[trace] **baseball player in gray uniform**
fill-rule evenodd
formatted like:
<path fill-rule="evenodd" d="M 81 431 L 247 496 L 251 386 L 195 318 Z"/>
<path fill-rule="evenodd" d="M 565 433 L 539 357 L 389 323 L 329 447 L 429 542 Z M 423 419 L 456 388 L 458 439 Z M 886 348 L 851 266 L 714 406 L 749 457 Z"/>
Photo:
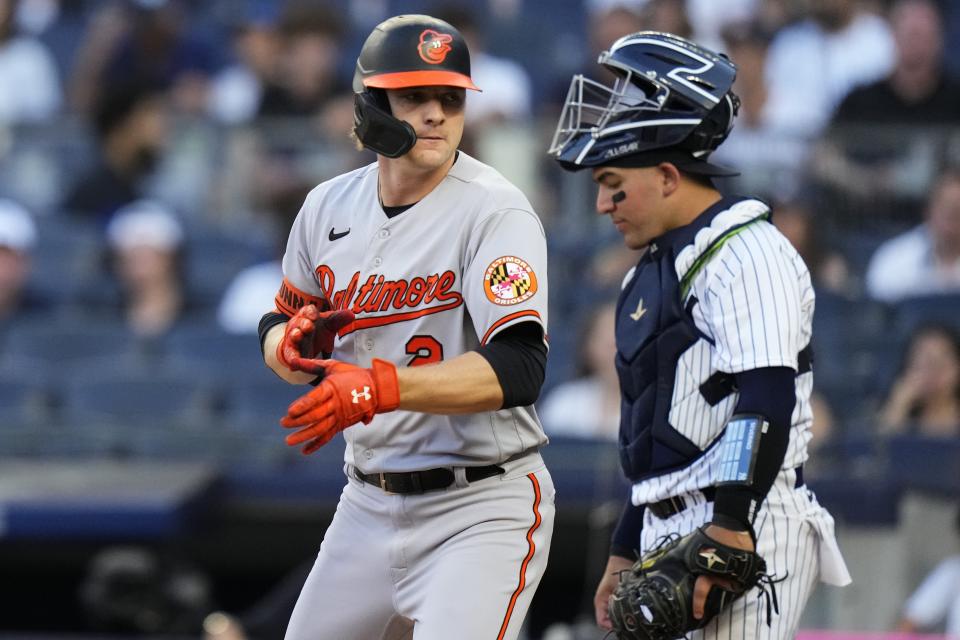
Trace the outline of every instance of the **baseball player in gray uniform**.
<path fill-rule="evenodd" d="M 266 364 L 287 381 L 317 386 L 292 404 L 280 423 L 291 430 L 286 441 L 310 453 L 344 432 L 347 484 L 288 625 L 288 640 L 412 638 L 419 640 L 516 638 L 545 568 L 554 523 L 554 487 L 537 449 L 547 442 L 533 407 L 543 381 L 546 355 L 547 294 L 545 237 L 541 223 L 524 195 L 493 169 L 457 150 L 462 134 L 466 90 L 474 90 L 467 47 L 455 27 L 426 15 L 405 15 L 385 20 L 369 34 L 356 64 L 354 133 L 360 143 L 379 154 L 375 163 L 320 184 L 308 196 L 291 231 L 283 263 L 284 277 L 274 311 L 263 316 L 260 333 Z"/>
<path fill-rule="evenodd" d="M 777 582 L 778 605 L 768 618 L 764 600 L 747 594 L 731 602 L 722 590 L 730 584 L 709 575 L 695 574 L 685 607 L 692 617 L 677 636 L 666 630 L 667 610 L 641 604 L 641 615 L 614 628 L 620 638 L 696 637 L 717 638 L 791 638 L 816 580 L 843 586 L 850 578 L 835 541 L 832 519 L 804 484 L 803 467 L 810 438 L 812 373 L 810 348 L 814 294 L 807 268 L 789 242 L 771 225 L 769 207 L 757 199 L 721 196 L 711 178 L 735 173 L 708 162 L 708 156 L 728 135 L 740 103 L 731 90 L 737 70 L 731 61 L 684 39 L 665 33 L 641 32 L 618 39 L 598 61 L 617 78 L 610 86 L 575 76 L 550 151 L 566 170 L 590 169 L 598 188 L 597 211 L 610 217 L 630 248 L 642 250 L 638 264 L 626 275 L 618 303 L 616 335 L 622 410 L 619 444 L 623 470 L 632 483 L 632 492 L 614 534 L 608 565 L 594 598 L 598 625 L 611 629 L 611 596 L 619 583 L 618 573 L 671 534 L 684 536 L 697 530 L 733 550 L 755 551 L 766 563 L 765 577 Z M 709 548 L 701 553 L 710 568 L 722 561 Z M 645 569 L 656 563 L 656 555 L 638 565 Z"/>

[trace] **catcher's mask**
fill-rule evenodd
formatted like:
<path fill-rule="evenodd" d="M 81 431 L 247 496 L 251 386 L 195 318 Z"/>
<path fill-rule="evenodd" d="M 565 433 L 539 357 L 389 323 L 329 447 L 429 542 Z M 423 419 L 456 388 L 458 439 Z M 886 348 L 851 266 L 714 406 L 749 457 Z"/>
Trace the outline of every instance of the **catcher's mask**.
<path fill-rule="evenodd" d="M 597 61 L 617 76 L 613 85 L 606 85 L 578 75 L 574 76 L 548 153 L 556 158 L 563 168 L 573 171 L 598 166 L 651 166 L 661 154 L 674 156 L 663 160 L 673 162 L 678 158 L 687 172 L 711 176 L 736 175 L 734 171 L 707 162 L 708 155 L 721 144 L 731 130 L 741 101 L 731 90 L 736 74 L 736 67 L 726 56 L 717 54 L 683 38 L 667 33 L 644 31 L 619 38 Z"/>
<path fill-rule="evenodd" d="M 475 90 L 479 90 L 470 77 L 470 63 L 469 52 L 462 36 L 452 25 L 427 15 L 401 15 L 388 19 L 377 26 L 366 40 L 357 61 L 353 82 L 355 96 L 354 111 L 354 133 L 364 146 L 386 157 L 395 158 L 407 153 L 416 143 L 416 133 L 411 125 L 394 117 L 391 113 L 385 90 L 421 86 L 449 86 Z"/>

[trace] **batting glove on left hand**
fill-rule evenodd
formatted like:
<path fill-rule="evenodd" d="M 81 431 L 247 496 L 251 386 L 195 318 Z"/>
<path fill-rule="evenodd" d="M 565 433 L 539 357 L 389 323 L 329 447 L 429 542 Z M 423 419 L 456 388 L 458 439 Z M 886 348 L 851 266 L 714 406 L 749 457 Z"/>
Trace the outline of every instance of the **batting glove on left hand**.
<path fill-rule="evenodd" d="M 276 355 L 278 360 L 292 371 L 306 371 L 310 365 L 304 361 L 320 356 L 328 358 L 333 351 L 335 338 L 340 330 L 354 321 L 354 314 L 349 309 L 320 311 L 314 304 L 303 306 L 287 323 L 282 340 L 278 343 Z"/>
<path fill-rule="evenodd" d="M 293 446 L 307 442 L 303 454 L 313 453 L 332 439 L 337 433 L 358 422 L 369 423 L 377 413 L 385 413 L 397 409 L 399 405 L 399 386 L 395 364 L 374 358 L 371 369 L 367 369 L 334 360 L 309 360 L 309 372 L 323 375 L 323 379 L 315 389 L 293 402 L 280 422 L 283 427 L 300 429 L 286 437 L 287 444 Z"/>

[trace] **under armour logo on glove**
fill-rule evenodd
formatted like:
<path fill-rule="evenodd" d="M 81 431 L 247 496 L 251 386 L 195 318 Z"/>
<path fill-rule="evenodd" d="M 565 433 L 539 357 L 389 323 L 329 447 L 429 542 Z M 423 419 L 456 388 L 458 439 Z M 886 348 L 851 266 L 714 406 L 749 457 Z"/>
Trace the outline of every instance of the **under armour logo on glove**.
<path fill-rule="evenodd" d="M 303 370 L 322 376 L 322 380 L 317 387 L 291 404 L 280 422 L 283 427 L 298 429 L 286 437 L 286 443 L 292 446 L 306 443 L 302 451 L 306 454 L 314 452 L 332 439 L 337 433 L 358 422 L 370 423 L 376 413 L 384 413 L 397 409 L 400 401 L 399 384 L 395 364 L 374 358 L 371 369 L 367 369 L 330 359 L 326 360 L 302 360 L 307 365 Z"/>

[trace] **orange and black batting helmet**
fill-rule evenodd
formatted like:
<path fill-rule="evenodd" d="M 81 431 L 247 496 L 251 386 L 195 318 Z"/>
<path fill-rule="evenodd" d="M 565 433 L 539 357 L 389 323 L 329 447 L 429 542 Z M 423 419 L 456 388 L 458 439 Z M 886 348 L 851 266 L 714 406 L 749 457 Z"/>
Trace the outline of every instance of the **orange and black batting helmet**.
<path fill-rule="evenodd" d="M 471 80 L 470 57 L 465 40 L 458 30 L 444 21 L 425 15 L 399 15 L 391 18 L 376 26 L 366 40 L 357 61 L 353 82 L 355 97 L 354 132 L 364 146 L 386 157 L 400 157 L 416 144 L 416 135 L 410 125 L 392 116 L 384 90 L 418 86 L 449 86 L 474 90 L 480 90 Z"/>

